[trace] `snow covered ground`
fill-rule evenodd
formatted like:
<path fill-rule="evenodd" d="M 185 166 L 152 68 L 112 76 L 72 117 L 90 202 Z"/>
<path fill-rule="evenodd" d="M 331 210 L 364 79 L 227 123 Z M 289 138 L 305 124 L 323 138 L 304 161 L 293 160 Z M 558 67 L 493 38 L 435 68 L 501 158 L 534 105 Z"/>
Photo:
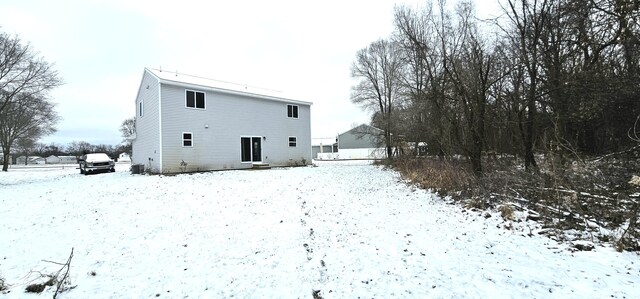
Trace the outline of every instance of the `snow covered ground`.
<path fill-rule="evenodd" d="M 76 287 L 58 298 L 216 298 L 229 297 L 252 298 L 312 298 L 314 290 L 324 298 L 548 298 L 640 298 L 640 257 L 634 253 L 619 253 L 608 247 L 597 247 L 591 252 L 570 252 L 568 247 L 537 235 L 538 226 L 532 222 L 513 223 L 513 230 L 501 228 L 508 224 L 496 212 L 490 218 L 449 203 L 428 192 L 406 185 L 397 173 L 357 161 L 347 162 L 317 162 L 319 167 L 288 168 L 254 171 L 230 171 L 170 176 L 129 175 L 127 165 L 119 165 L 116 173 L 83 176 L 75 169 L 17 169 L 0 175 L 0 274 L 11 287 L 1 298 L 33 298 L 53 295 L 53 288 L 48 288 L 43 295 L 25 294 L 23 288 L 38 276 L 33 271 L 52 273 L 61 267 L 43 260 L 65 262 L 72 248 L 71 281 Z"/>

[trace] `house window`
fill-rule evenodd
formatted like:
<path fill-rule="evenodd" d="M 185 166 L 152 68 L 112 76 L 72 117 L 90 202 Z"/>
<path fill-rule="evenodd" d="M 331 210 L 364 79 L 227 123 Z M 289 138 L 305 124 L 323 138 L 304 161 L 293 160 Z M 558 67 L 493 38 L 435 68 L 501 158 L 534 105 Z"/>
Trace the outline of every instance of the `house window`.
<path fill-rule="evenodd" d="M 287 105 L 287 116 L 290 118 L 298 118 L 298 108 L 300 108 L 296 105 Z"/>
<path fill-rule="evenodd" d="M 293 136 L 288 138 L 289 147 L 296 147 L 297 145 L 297 137 L 293 137 Z"/>
<path fill-rule="evenodd" d="M 139 104 L 139 116 L 142 117 L 143 115 L 143 101 L 140 101 Z"/>
<path fill-rule="evenodd" d="M 196 91 L 186 90 L 186 107 L 188 108 L 205 109 L 205 93 L 203 92 Z"/>
<path fill-rule="evenodd" d="M 193 138 L 192 133 L 188 132 L 184 132 L 186 133 L 182 133 L 182 139 L 183 147 L 192 147 L 193 145 Z"/>

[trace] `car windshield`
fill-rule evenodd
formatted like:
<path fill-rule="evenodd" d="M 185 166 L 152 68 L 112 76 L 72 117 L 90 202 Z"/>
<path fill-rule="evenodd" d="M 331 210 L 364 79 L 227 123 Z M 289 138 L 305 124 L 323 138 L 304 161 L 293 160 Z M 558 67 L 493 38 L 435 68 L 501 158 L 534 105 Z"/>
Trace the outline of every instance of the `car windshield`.
<path fill-rule="evenodd" d="M 111 159 L 104 153 L 95 153 L 91 154 L 87 154 L 85 159 L 87 162 L 98 161 L 108 161 Z"/>

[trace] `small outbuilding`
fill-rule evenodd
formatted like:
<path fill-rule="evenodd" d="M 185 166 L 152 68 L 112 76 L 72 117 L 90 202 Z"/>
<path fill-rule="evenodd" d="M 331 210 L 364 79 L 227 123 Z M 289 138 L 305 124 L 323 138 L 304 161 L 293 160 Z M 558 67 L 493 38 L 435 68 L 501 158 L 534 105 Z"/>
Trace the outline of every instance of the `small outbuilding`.
<path fill-rule="evenodd" d="M 61 159 L 58 156 L 52 155 L 46 158 L 45 159 L 45 163 L 48 164 L 59 164 L 61 163 Z"/>
<path fill-rule="evenodd" d="M 119 155 L 117 161 L 120 162 L 131 162 L 131 159 L 128 153 L 124 152 L 120 154 Z"/>

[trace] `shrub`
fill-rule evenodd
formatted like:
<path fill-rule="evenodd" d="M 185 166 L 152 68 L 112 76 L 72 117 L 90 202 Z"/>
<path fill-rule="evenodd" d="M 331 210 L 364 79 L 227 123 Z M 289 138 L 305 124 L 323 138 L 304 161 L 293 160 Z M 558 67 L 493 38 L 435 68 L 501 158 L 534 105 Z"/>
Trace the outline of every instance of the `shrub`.
<path fill-rule="evenodd" d="M 51 276 L 45 283 L 37 284 L 39 283 L 28 285 L 25 290 L 28 293 L 40 293 L 44 291 L 47 286 L 53 286 L 58 283 L 57 282 L 55 278 Z"/>

